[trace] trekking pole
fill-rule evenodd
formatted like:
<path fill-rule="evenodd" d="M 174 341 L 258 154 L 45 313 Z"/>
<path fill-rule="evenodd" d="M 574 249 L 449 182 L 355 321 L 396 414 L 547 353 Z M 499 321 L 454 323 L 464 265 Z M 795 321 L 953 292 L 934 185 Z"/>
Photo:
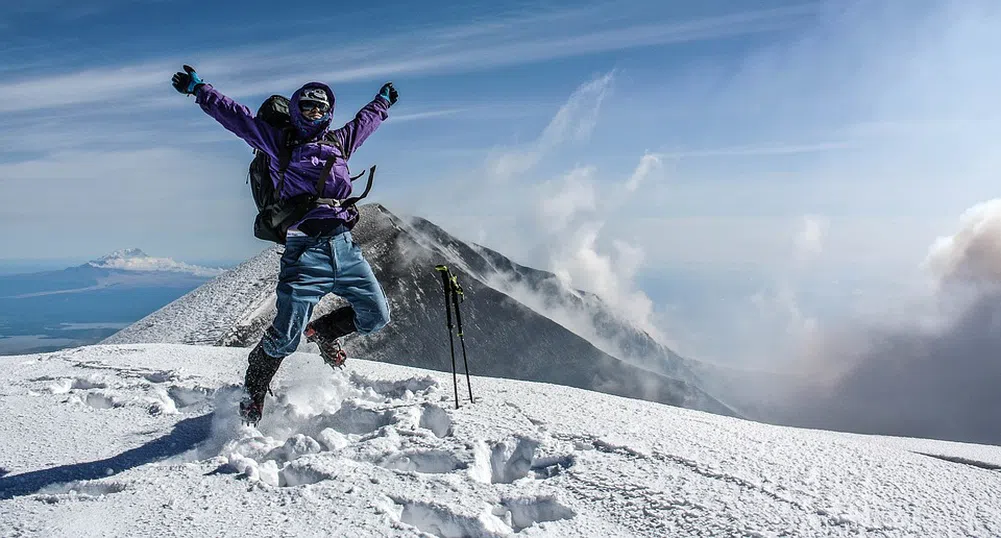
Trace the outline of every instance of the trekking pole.
<path fill-rule="evenodd" d="M 449 278 L 449 271 L 447 266 L 439 265 L 435 267 L 437 271 L 441 272 L 443 286 L 443 290 L 445 295 L 445 303 L 447 326 L 449 337 L 451 358 L 452 364 L 453 382 L 455 394 L 455 398 L 456 410 L 459 406 L 454 348 L 454 341 L 452 331 L 453 327 L 451 315 L 451 306 L 449 303 L 451 296 L 451 284 Z"/>
<path fill-rule="evenodd" d="M 462 350 L 464 366 L 467 379 L 467 385 L 469 393 L 470 403 L 474 402 L 472 393 L 470 377 L 467 359 L 459 305 L 461 301 L 464 301 L 464 294 L 462 288 L 458 283 L 456 275 L 451 275 L 450 279 L 452 287 L 452 300 L 454 307 L 458 333 Z"/>

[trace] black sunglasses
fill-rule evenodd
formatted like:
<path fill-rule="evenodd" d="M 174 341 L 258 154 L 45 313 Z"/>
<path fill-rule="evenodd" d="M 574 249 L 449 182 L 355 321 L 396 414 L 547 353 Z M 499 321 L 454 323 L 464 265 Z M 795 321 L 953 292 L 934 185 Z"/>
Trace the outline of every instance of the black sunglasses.
<path fill-rule="evenodd" d="M 310 110 L 316 108 L 322 113 L 326 113 L 330 109 L 330 105 L 326 103 L 317 101 L 310 101 L 304 100 L 299 102 L 299 107 L 301 111 L 305 112 Z"/>

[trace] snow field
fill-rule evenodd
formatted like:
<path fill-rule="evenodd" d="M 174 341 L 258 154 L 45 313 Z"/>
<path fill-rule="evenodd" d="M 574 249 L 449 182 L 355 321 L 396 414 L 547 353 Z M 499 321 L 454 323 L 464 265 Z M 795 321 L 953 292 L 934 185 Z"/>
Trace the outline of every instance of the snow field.
<path fill-rule="evenodd" d="M 217 458 L 225 460 L 220 471 L 235 473 L 271 487 L 298 487 L 336 479 L 347 467 L 372 466 L 433 480 L 432 475 L 441 475 L 445 484 L 460 482 L 489 493 L 492 484 L 512 484 L 522 480 L 543 480 L 557 474 L 562 466 L 572 465 L 572 456 L 536 457 L 544 441 L 518 436 L 501 439 L 459 439 L 453 435 L 451 415 L 442 406 L 453 405 L 453 395 L 441 390 L 438 381 L 428 376 L 390 381 L 332 372 L 328 377 L 293 382 L 280 390 L 280 397 L 267 400 L 265 416 L 257 428 L 243 425 L 235 417 L 240 390 L 222 390 L 218 395 L 212 437 L 204 444 L 209 447 L 221 445 Z M 478 512 L 461 509 L 461 498 L 452 504 L 399 494 L 389 494 L 380 508 L 394 520 L 436 536 L 509 536 L 539 523 L 573 518 L 576 513 L 550 496 L 499 495 Z"/>
<path fill-rule="evenodd" d="M 258 428 L 241 425 L 235 413 L 247 350 L 179 345 L 92 346 L 48 354 L 4 358 L 10 377 L 0 388 L 0 536 L 231 536 L 254 535 L 359 536 L 1001 536 L 1001 475 L 992 464 L 1001 460 L 1000 447 L 864 436 L 772 426 L 561 386 L 488 378 L 472 379 L 477 402 L 454 409 L 451 374 L 351 359 L 344 371 L 332 371 L 313 353 L 295 353 L 282 366 Z"/>

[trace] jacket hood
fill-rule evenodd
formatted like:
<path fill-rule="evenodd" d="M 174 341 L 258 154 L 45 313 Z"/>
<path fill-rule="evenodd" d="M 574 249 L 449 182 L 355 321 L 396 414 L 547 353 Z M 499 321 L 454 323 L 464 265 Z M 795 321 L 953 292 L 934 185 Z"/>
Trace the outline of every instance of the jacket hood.
<path fill-rule="evenodd" d="M 289 112 L 292 124 L 298 131 L 300 135 L 307 138 L 311 138 L 326 130 L 329 126 L 332 120 L 335 106 L 335 98 L 334 94 L 329 86 L 320 82 L 309 82 L 294 92 L 289 105 Z M 309 122 L 302 114 L 299 108 L 299 101 L 303 93 L 308 89 L 317 88 L 321 89 L 327 93 L 331 106 L 330 110 L 325 114 L 321 122 L 314 124 Z"/>

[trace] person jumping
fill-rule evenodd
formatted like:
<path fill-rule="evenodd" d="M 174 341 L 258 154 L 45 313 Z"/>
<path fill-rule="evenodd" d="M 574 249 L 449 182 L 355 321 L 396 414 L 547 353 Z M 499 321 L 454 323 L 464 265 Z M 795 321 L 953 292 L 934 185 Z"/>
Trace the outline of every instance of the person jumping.
<path fill-rule="evenodd" d="M 350 333 L 371 334 L 390 323 L 390 310 L 387 299 L 360 247 L 352 238 L 350 231 L 359 216 L 355 207 L 342 207 L 335 202 L 350 197 L 352 186 L 347 160 L 388 116 L 389 108 L 398 100 L 398 93 L 391 82 L 384 84 L 374 99 L 360 110 L 353 119 L 338 129 L 330 130 L 335 100 L 331 87 L 321 82 L 309 82 L 294 92 L 288 104 L 294 140 L 290 161 L 280 181 L 277 165 L 282 144 L 289 144 L 287 133 L 258 118 L 248 109 L 204 82 L 193 68 L 185 66 L 171 78 L 173 86 L 180 93 L 195 96 L 195 102 L 225 128 L 271 158 L 271 178 L 282 199 L 308 194 L 334 203 L 319 203 L 287 228 L 277 288 L 277 314 L 260 341 L 249 354 L 244 383 L 246 393 L 240 405 L 240 413 L 245 422 L 255 424 L 260 421 L 270 383 L 285 357 L 295 351 L 303 334 L 318 346 L 325 362 L 335 367 L 342 366 L 346 357 L 339 340 Z M 348 305 L 308 323 L 315 305 L 329 292 L 345 298 Z M 316 192 L 319 181 L 325 174 L 320 192 Z"/>

